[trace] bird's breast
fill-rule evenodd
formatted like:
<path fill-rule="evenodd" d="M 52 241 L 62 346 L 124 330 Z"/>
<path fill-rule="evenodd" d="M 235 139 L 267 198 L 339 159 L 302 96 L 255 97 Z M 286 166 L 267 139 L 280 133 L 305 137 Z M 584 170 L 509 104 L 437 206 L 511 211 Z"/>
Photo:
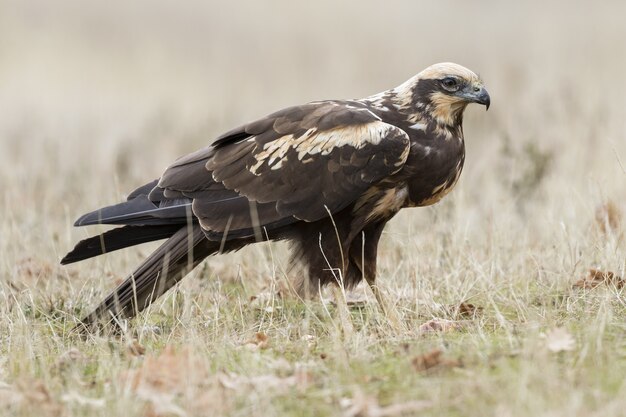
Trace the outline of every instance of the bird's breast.
<path fill-rule="evenodd" d="M 458 181 L 464 164 L 464 147 L 450 141 L 440 146 L 433 144 L 426 146 L 416 146 L 416 149 L 407 161 L 406 170 L 409 199 L 409 206 L 427 206 L 437 203 L 451 191 Z"/>
<path fill-rule="evenodd" d="M 444 197 L 453 189 L 457 182 L 460 175 L 461 170 L 459 169 L 457 173 L 451 180 L 447 179 L 442 183 L 433 187 L 430 193 L 430 196 L 424 198 L 420 201 L 415 204 L 418 206 L 427 206 L 432 205 L 440 201 Z"/>
<path fill-rule="evenodd" d="M 352 212 L 359 217 L 364 217 L 367 222 L 382 219 L 389 219 L 395 215 L 399 210 L 407 205 L 409 194 L 407 183 L 399 183 L 394 187 L 387 187 L 383 185 L 374 186 L 367 190 L 357 201 Z"/>

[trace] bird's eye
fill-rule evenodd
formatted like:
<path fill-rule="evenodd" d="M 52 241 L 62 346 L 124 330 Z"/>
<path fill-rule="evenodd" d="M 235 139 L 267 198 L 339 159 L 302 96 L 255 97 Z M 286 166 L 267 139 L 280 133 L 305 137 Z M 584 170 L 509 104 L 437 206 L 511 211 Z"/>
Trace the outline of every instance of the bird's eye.
<path fill-rule="evenodd" d="M 449 77 L 445 77 L 441 82 L 444 87 L 448 90 L 456 90 L 458 87 L 458 82 L 455 78 Z"/>

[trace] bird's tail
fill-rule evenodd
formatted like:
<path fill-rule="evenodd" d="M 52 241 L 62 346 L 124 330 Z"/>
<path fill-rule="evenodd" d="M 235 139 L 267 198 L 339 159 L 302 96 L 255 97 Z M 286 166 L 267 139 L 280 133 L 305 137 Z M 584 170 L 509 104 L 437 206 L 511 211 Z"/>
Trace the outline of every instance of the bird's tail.
<path fill-rule="evenodd" d="M 210 255 L 219 251 L 220 247 L 220 242 L 211 241 L 206 238 L 200 226 L 196 224 L 191 224 L 182 227 L 177 231 L 157 249 L 98 306 L 95 310 L 84 318 L 78 326 L 81 330 L 85 330 L 97 323 L 103 321 L 109 322 L 121 318 L 131 318 L 147 307 L 155 300 L 172 287 L 205 258 Z"/>
<path fill-rule="evenodd" d="M 64 265 L 76 262 L 128 247 L 137 245 L 148 242 L 169 238 L 184 226 L 180 224 L 173 224 L 171 225 L 133 225 L 125 226 L 113 229 L 96 236 L 91 237 L 81 241 L 59 262 Z"/>

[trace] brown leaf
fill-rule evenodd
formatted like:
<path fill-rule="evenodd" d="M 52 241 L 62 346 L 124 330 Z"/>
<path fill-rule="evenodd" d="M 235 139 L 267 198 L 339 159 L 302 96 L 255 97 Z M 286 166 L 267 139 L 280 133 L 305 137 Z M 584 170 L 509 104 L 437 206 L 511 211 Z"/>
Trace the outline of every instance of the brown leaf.
<path fill-rule="evenodd" d="M 456 305 L 451 305 L 447 307 L 447 310 L 451 316 L 455 317 L 470 318 L 475 318 L 482 314 L 483 311 L 483 307 L 477 306 L 473 304 L 465 302 L 461 302 L 460 304 Z"/>
<path fill-rule="evenodd" d="M 441 361 L 441 356 L 443 352 L 438 349 L 429 352 L 413 358 L 412 363 L 413 368 L 417 371 L 424 371 L 440 365 Z"/>
<path fill-rule="evenodd" d="M 609 285 L 611 284 L 618 288 L 618 289 L 623 287 L 625 283 L 624 279 L 612 272 L 608 271 L 605 272 L 600 270 L 594 269 L 590 269 L 588 275 L 580 279 L 575 283 L 573 285 L 572 289 L 592 289 L 602 284 Z"/>
<path fill-rule="evenodd" d="M 265 349 L 269 347 L 269 337 L 265 333 L 261 332 L 257 332 L 252 339 L 245 342 L 244 346 L 249 348 L 253 350 L 260 349 Z"/>
<path fill-rule="evenodd" d="M 462 365 L 460 361 L 456 359 L 450 359 L 442 357 L 443 353 L 440 349 L 436 349 L 421 355 L 415 357 L 411 362 L 412 366 L 415 371 L 421 372 L 430 370 L 436 368 L 445 368 L 458 367 Z"/>
<path fill-rule="evenodd" d="M 602 233 L 607 233 L 619 230 L 622 223 L 622 213 L 618 206 L 613 201 L 609 200 L 597 207 L 595 215 L 596 224 Z"/>
<path fill-rule="evenodd" d="M 129 382 L 133 390 L 137 390 L 143 388 L 161 392 L 178 393 L 186 386 L 193 384 L 199 384 L 206 380 L 209 374 L 205 364 L 196 357 L 188 347 L 183 347 L 178 350 L 168 345 L 158 356 L 146 356 L 140 367 L 122 374 L 122 379 Z"/>
<path fill-rule="evenodd" d="M 144 346 L 139 343 L 136 339 L 133 339 L 127 346 L 127 353 L 132 356 L 142 356 L 145 354 L 146 350 Z"/>
<path fill-rule="evenodd" d="M 258 345 L 265 344 L 265 346 L 268 342 L 268 337 L 265 333 L 261 332 L 257 332 L 255 335 L 255 341 Z"/>
<path fill-rule="evenodd" d="M 455 330 L 459 330 L 463 328 L 463 324 L 461 322 L 443 319 L 433 319 L 419 326 L 418 331 L 420 333 L 445 332 Z"/>

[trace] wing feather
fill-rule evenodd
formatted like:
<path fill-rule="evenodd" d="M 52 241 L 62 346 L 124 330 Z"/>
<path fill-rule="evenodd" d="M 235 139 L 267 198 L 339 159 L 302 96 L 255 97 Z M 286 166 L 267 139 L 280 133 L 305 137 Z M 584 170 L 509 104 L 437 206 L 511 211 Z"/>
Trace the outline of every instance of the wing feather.
<path fill-rule="evenodd" d="M 354 203 L 369 187 L 400 170 L 407 158 L 410 142 L 407 134 L 398 127 L 383 122 L 362 104 L 355 102 L 318 102 L 286 109 L 222 135 L 210 146 L 180 159 L 167 169 L 158 183 L 158 188 L 165 189 L 165 194 L 180 192 L 193 200 L 193 211 L 210 237 L 219 238 L 228 228 L 230 236 L 254 235 L 254 226 L 276 227 L 300 220 L 312 222 L 328 216 L 328 212 L 335 213 Z M 253 217 L 253 212 L 258 213 L 258 219 Z"/>

